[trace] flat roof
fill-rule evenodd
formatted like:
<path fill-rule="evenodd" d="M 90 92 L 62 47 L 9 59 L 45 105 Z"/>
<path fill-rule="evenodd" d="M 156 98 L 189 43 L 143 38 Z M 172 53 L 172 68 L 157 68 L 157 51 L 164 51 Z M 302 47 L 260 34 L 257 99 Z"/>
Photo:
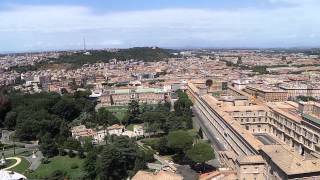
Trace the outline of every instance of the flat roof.
<path fill-rule="evenodd" d="M 308 173 L 319 172 L 320 174 L 320 159 L 308 159 L 304 160 L 300 155 L 285 148 L 281 145 L 267 145 L 263 147 L 262 146 L 262 151 L 269 156 L 274 163 L 284 172 L 288 175 L 303 174 Z"/>
<path fill-rule="evenodd" d="M 268 110 L 263 106 L 259 105 L 252 105 L 250 106 L 226 106 L 222 107 L 223 110 L 227 112 L 233 112 L 237 111 L 241 112 L 252 111 L 264 111 Z"/>
<path fill-rule="evenodd" d="M 164 93 L 166 92 L 162 89 L 158 88 L 137 88 L 135 89 L 120 89 L 110 90 L 111 94 L 130 94 L 130 92 L 141 93 Z"/>
<path fill-rule="evenodd" d="M 316 125 L 320 125 L 320 118 L 317 117 L 312 115 L 303 113 L 302 116 L 304 118 L 312 122 L 318 124 Z"/>
<path fill-rule="evenodd" d="M 237 158 L 238 163 L 243 165 L 248 164 L 265 164 L 265 162 L 261 155 L 248 155 L 246 156 L 242 156 Z"/>
<path fill-rule="evenodd" d="M 302 119 L 301 115 L 297 112 L 297 110 L 296 103 L 292 102 L 269 102 L 271 103 L 266 103 L 267 106 L 274 111 L 296 122 L 301 123 Z"/>
<path fill-rule="evenodd" d="M 224 112 L 223 113 L 223 109 L 217 106 L 216 103 L 217 102 L 215 98 L 212 96 L 207 94 L 207 95 L 202 96 L 202 99 L 206 102 L 207 102 L 209 106 L 217 112 L 239 135 L 248 142 L 248 144 L 252 146 L 255 150 L 259 151 L 262 145 L 263 147 L 263 144 L 258 140 L 249 132 L 243 128 L 242 127 L 239 122 L 238 122 L 231 117 L 228 113 Z"/>

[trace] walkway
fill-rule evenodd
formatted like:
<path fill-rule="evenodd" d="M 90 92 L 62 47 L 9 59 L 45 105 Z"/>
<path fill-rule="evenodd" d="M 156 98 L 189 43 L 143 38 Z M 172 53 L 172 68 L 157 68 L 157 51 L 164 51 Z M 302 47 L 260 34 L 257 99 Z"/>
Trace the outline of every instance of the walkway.
<path fill-rule="evenodd" d="M 32 158 L 32 155 L 31 155 L 27 157 L 25 157 L 30 163 L 30 165 L 28 169 L 32 170 L 36 170 L 41 164 L 41 160 L 43 157 L 43 153 L 42 155 L 41 151 L 37 151 L 36 154 L 36 158 Z"/>
<path fill-rule="evenodd" d="M 6 160 L 13 160 L 11 159 L 16 160 L 16 163 L 8 167 L 3 169 L 4 170 L 8 170 L 15 167 L 21 163 L 21 158 L 17 157 L 8 157 L 10 158 L 6 158 Z"/>
<path fill-rule="evenodd" d="M 221 165 L 219 158 L 218 151 L 225 151 L 226 149 L 224 145 L 219 141 L 211 128 L 212 128 L 210 123 L 206 120 L 201 117 L 201 114 L 200 116 L 195 108 L 193 108 L 193 112 L 194 116 L 193 119 L 194 123 L 196 123 L 198 127 L 201 127 L 203 133 L 206 138 L 209 139 L 215 151 L 215 159 L 207 163 L 217 168 L 218 167 L 222 166 Z"/>

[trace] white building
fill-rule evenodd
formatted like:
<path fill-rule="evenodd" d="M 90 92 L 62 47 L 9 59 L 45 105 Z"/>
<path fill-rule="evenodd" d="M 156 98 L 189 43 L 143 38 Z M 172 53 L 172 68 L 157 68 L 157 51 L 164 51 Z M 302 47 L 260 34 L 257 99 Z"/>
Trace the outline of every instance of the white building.
<path fill-rule="evenodd" d="M 12 171 L 0 170 L 0 180 L 26 180 L 27 178 L 23 175 Z"/>

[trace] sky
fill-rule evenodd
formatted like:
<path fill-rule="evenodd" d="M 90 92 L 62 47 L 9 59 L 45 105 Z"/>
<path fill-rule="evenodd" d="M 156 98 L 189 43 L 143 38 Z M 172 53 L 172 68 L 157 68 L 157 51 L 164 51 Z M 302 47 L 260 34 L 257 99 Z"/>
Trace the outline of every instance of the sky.
<path fill-rule="evenodd" d="M 154 46 L 170 48 L 234 48 L 238 47 L 244 48 L 248 47 L 252 48 L 303 47 L 320 47 L 320 0 L 0 0 L 0 52 L 37 51 L 73 49 L 82 49 L 84 38 L 88 49 L 109 48 L 124 48 L 142 46 Z"/>

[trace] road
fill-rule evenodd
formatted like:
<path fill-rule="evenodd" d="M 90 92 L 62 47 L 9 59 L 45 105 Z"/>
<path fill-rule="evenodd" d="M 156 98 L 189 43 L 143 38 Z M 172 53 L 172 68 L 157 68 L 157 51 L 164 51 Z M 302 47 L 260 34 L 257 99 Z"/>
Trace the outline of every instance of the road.
<path fill-rule="evenodd" d="M 27 148 L 22 148 L 16 147 L 15 151 L 16 155 L 19 154 L 23 153 L 24 152 L 28 152 L 31 150 Z M 6 157 L 8 156 L 12 156 L 14 154 L 14 150 L 12 149 L 7 149 L 9 150 L 1 151 L 0 151 L 2 155 L 2 151 Z"/>
<path fill-rule="evenodd" d="M 8 170 L 15 167 L 21 163 L 21 158 L 17 157 L 8 157 L 10 158 L 6 158 L 6 160 L 13 160 L 11 159 L 16 160 L 16 163 L 10 166 L 3 169 L 4 170 Z"/>
<path fill-rule="evenodd" d="M 31 157 L 33 156 L 31 155 L 25 158 L 30 162 L 30 165 L 28 169 L 32 170 L 36 170 L 41 164 L 41 161 L 43 157 L 43 153 L 42 155 L 41 151 L 37 151 L 35 155 L 37 156 L 35 158 Z"/>
<path fill-rule="evenodd" d="M 193 111 L 194 117 L 193 119 L 194 123 L 198 123 L 196 124 L 201 127 L 203 133 L 210 141 L 215 151 L 215 156 L 216 158 L 212 161 L 209 162 L 209 164 L 217 168 L 218 167 L 222 166 L 221 165 L 217 151 L 226 151 L 226 149 L 222 143 L 217 139 L 215 134 L 214 134 L 213 130 L 211 130 L 210 126 L 212 126 L 208 121 L 202 118 L 201 117 L 195 109 L 193 107 Z"/>
<path fill-rule="evenodd" d="M 199 114 L 198 114 L 196 110 L 193 110 L 194 114 L 194 121 L 196 121 L 201 128 L 203 132 L 210 141 L 214 147 L 216 151 L 225 151 L 226 149 L 222 143 L 218 140 L 212 130 L 210 130 L 210 126 L 212 126 L 207 121 L 201 118 Z"/>

